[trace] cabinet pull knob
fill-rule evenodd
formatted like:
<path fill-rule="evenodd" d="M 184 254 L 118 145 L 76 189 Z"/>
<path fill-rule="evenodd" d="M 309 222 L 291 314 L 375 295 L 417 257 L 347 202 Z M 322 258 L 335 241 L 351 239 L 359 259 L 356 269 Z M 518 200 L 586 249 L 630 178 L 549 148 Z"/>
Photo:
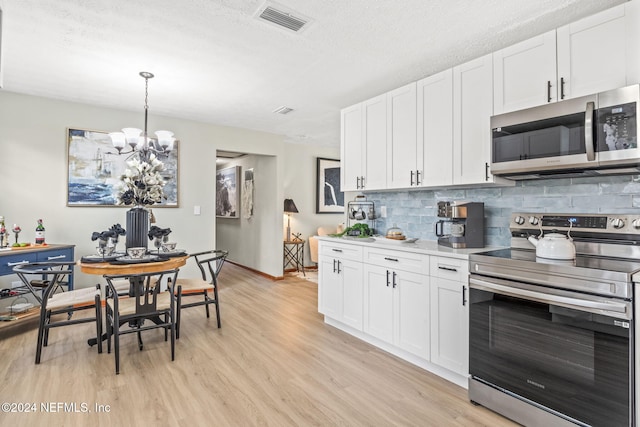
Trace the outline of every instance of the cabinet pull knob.
<path fill-rule="evenodd" d="M 363 176 L 361 176 L 361 187 L 359 188 L 364 189 L 365 187 L 365 177 Z"/>
<path fill-rule="evenodd" d="M 340 265 L 341 267 L 341 261 L 339 260 L 337 260 L 337 273 L 340 274 L 341 272 Z"/>
<path fill-rule="evenodd" d="M 418 170 L 416 170 L 416 186 L 419 186 L 420 184 L 420 171 Z"/>
<path fill-rule="evenodd" d="M 565 81 L 563 77 L 561 77 L 560 81 L 560 85 L 561 99 L 564 99 L 565 97 L 564 89 Z"/>
<path fill-rule="evenodd" d="M 551 82 L 549 79 L 547 82 L 547 102 L 551 102 L 552 98 L 551 97 Z"/>
<path fill-rule="evenodd" d="M 396 282 L 396 278 L 397 274 L 394 270 L 392 277 L 393 284 L 393 288 L 396 288 L 397 283 Z"/>
<path fill-rule="evenodd" d="M 462 289 L 462 305 L 465 306 L 467 301 L 466 298 L 466 286 L 463 286 Z"/>
<path fill-rule="evenodd" d="M 410 185 L 413 186 L 414 184 L 414 180 L 413 175 L 414 177 L 414 171 L 412 171 L 414 170 L 410 171 Z"/>
<path fill-rule="evenodd" d="M 332 251 L 337 252 L 343 253 L 341 252 L 344 252 L 340 249 L 332 248 Z"/>
<path fill-rule="evenodd" d="M 388 261 L 398 262 L 398 259 L 387 257 L 383 258 Z"/>
<path fill-rule="evenodd" d="M 485 181 L 489 181 L 489 163 L 487 162 L 485 162 Z"/>
<path fill-rule="evenodd" d="M 335 274 L 336 270 L 336 261 L 338 260 L 334 259 L 333 262 L 333 271 Z"/>
<path fill-rule="evenodd" d="M 389 270 L 386 270 L 386 286 L 389 287 L 389 277 L 390 273 Z"/>
<path fill-rule="evenodd" d="M 48 260 L 62 259 L 66 258 L 66 255 L 59 255 L 57 256 L 53 256 L 47 257 L 47 261 Z"/>
<path fill-rule="evenodd" d="M 451 267 L 440 266 L 439 264 L 438 269 L 443 270 L 454 272 L 455 272 L 459 271 L 455 268 Z"/>

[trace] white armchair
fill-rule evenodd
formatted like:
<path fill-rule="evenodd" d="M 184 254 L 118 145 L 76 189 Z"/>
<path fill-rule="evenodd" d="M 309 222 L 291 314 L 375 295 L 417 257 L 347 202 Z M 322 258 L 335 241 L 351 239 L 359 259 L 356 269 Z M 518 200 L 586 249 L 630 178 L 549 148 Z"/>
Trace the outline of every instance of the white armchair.
<path fill-rule="evenodd" d="M 309 237 L 309 243 L 310 257 L 311 261 L 317 264 L 318 262 L 318 241 L 317 237 L 337 233 L 342 231 L 344 227 L 343 227 L 342 223 L 336 227 L 329 226 L 319 227 L 317 230 L 317 235 Z"/>

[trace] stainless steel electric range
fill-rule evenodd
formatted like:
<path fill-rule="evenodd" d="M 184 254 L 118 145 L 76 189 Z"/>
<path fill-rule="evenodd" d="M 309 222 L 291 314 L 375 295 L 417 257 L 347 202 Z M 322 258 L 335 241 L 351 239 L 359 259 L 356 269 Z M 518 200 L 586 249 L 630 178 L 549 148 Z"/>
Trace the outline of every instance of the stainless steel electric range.
<path fill-rule="evenodd" d="M 470 255 L 470 300 L 469 399 L 527 426 L 582 425 L 605 426 L 632 426 L 638 418 L 635 392 L 638 370 L 635 353 L 636 332 L 634 298 L 640 279 L 640 215 L 574 214 L 539 214 L 513 213 L 510 220 L 511 248 Z M 542 232 L 570 234 L 576 249 L 575 260 L 537 258 L 535 248 L 526 238 Z"/>

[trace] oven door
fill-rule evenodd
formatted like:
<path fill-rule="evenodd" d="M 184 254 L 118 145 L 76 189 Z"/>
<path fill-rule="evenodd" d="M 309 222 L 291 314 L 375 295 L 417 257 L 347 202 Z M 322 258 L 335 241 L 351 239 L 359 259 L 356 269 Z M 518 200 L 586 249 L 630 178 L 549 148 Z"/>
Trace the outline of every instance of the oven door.
<path fill-rule="evenodd" d="M 514 395 L 555 414 L 587 425 L 602 426 L 630 426 L 632 421 L 632 388 L 633 334 L 632 305 L 630 301 L 607 298 L 471 274 L 470 279 L 470 373 L 473 378 Z"/>

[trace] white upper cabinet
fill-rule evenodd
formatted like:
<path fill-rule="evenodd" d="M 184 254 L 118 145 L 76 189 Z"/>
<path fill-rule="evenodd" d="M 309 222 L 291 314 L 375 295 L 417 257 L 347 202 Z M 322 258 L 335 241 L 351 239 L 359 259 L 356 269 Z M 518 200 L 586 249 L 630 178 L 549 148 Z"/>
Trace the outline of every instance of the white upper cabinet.
<path fill-rule="evenodd" d="M 387 93 L 387 188 L 405 188 L 417 185 L 417 168 L 416 107 L 416 83 L 414 82 Z"/>
<path fill-rule="evenodd" d="M 518 110 L 550 102 L 556 101 L 556 32 L 554 30 L 493 53 L 494 73 L 494 109 L 495 114 Z"/>
<path fill-rule="evenodd" d="M 449 69 L 421 80 L 417 82 L 417 158 L 418 162 L 416 175 L 420 186 L 441 186 L 453 184 L 453 69 Z"/>
<path fill-rule="evenodd" d="M 490 125 L 490 118 L 493 112 L 492 67 L 492 55 L 489 54 L 453 68 L 453 185 L 459 185 L 489 183 L 493 184 L 494 180 L 489 171 L 491 134 Z"/>
<path fill-rule="evenodd" d="M 560 99 L 577 97 L 624 86 L 638 82 L 631 74 L 630 59 L 638 55 L 638 42 L 632 35 L 638 21 L 629 19 L 632 15 L 631 4 L 624 4 L 557 29 L 557 64 Z"/>
<path fill-rule="evenodd" d="M 343 191 L 356 191 L 368 189 L 374 190 L 386 188 L 386 152 L 387 130 L 387 109 L 386 94 L 385 94 L 341 110 L 341 183 Z"/>
<path fill-rule="evenodd" d="M 363 135 L 363 126 L 362 103 L 341 110 L 341 187 L 343 191 L 355 191 L 359 189 L 361 179 L 364 176 L 363 169 L 365 150 Z"/>
<path fill-rule="evenodd" d="M 607 10 L 493 53 L 494 65 L 494 114 L 499 114 L 621 87 L 638 82 L 638 44 L 637 16 L 638 2 L 630 2 Z"/>
<path fill-rule="evenodd" d="M 364 176 L 361 182 L 361 189 L 370 190 L 386 189 L 386 155 L 385 157 L 387 142 L 387 99 L 386 94 L 384 94 L 363 102 L 363 118 L 365 127 L 364 136 L 365 146 L 366 144 L 365 153 Z"/>

